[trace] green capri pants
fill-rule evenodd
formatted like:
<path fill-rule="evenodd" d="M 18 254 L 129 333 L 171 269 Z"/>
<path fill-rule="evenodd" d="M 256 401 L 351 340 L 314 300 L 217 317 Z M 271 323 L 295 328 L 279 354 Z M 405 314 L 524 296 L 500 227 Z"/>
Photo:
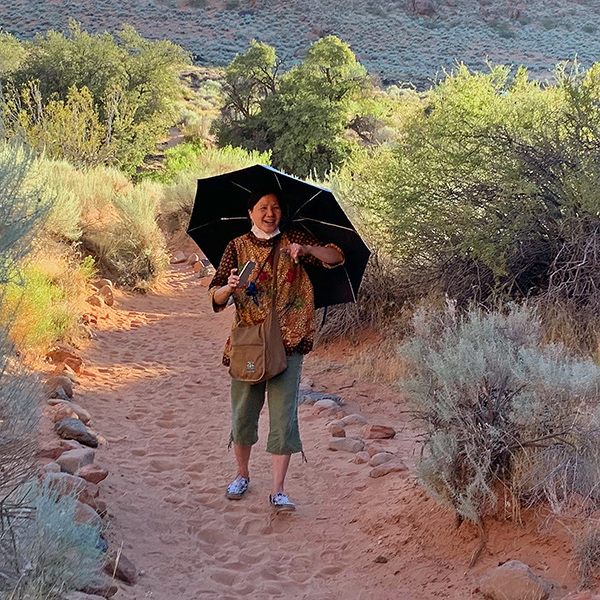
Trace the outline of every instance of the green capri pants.
<path fill-rule="evenodd" d="M 265 382 L 253 384 L 232 379 L 231 391 L 232 409 L 232 431 L 231 438 L 234 444 L 240 446 L 253 446 L 258 440 L 258 425 L 260 412 L 264 404 L 266 391 L 269 410 L 269 433 L 266 451 L 272 454 L 285 455 L 302 452 L 298 423 L 298 395 L 303 359 L 303 355 L 295 353 L 287 357 L 287 368 L 277 376 Z"/>

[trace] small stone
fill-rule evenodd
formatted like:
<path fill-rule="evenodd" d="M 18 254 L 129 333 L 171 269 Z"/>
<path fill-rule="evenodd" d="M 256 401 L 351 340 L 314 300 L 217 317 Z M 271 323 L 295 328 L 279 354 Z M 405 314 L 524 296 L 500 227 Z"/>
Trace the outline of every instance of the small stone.
<path fill-rule="evenodd" d="M 360 425 L 367 424 L 368 420 L 360 414 L 353 414 L 345 416 L 342 420 L 344 426 L 353 425 Z"/>
<path fill-rule="evenodd" d="M 61 402 L 69 402 L 72 400 L 61 386 L 57 386 L 53 391 L 49 393 L 48 398 L 48 404 L 52 405 L 57 404 L 60 402 L 52 402 L 49 400 L 57 400 Z"/>
<path fill-rule="evenodd" d="M 113 306 L 114 300 L 113 290 L 111 286 L 104 286 L 98 290 L 96 295 L 100 297 L 104 302 L 108 306 Z"/>
<path fill-rule="evenodd" d="M 356 454 L 354 461 L 357 464 L 364 464 L 368 463 L 369 459 L 369 457 L 368 453 L 364 451 L 361 451 Z"/>
<path fill-rule="evenodd" d="M 186 255 L 181 251 L 177 251 L 172 257 L 170 261 L 171 264 L 177 264 L 184 263 L 186 260 Z"/>
<path fill-rule="evenodd" d="M 384 564 L 388 562 L 388 560 L 385 556 L 381 555 L 378 555 L 374 560 L 375 563 Z"/>
<path fill-rule="evenodd" d="M 369 461 L 369 466 L 376 467 L 392 460 L 395 458 L 394 454 L 387 452 L 379 452 L 372 456 Z"/>
<path fill-rule="evenodd" d="M 208 274 L 208 268 L 203 265 L 200 261 L 196 261 L 198 262 L 193 263 L 192 268 L 194 272 L 194 273 L 198 273 L 199 277 L 206 277 Z"/>
<path fill-rule="evenodd" d="M 117 593 L 118 589 L 117 585 L 114 584 L 113 579 L 107 576 L 99 576 L 93 584 L 89 584 L 80 591 L 90 594 L 94 594 L 106 598 L 112 597 Z"/>
<path fill-rule="evenodd" d="M 365 429 L 364 436 L 367 439 L 389 439 L 395 437 L 396 431 L 392 427 L 384 425 L 367 425 Z"/>
<path fill-rule="evenodd" d="M 96 484 L 88 482 L 77 476 L 76 476 L 64 472 L 60 473 L 54 473 L 48 474 L 45 480 L 50 487 L 58 491 L 61 496 L 67 494 L 73 493 L 79 501 L 84 503 L 96 510 L 97 506 L 97 499 L 100 489 Z"/>
<path fill-rule="evenodd" d="M 50 419 L 55 423 L 64 419 L 71 418 L 77 418 L 77 414 L 69 404 L 69 403 L 63 401 L 52 406 L 50 408 L 51 411 L 49 415 Z"/>
<path fill-rule="evenodd" d="M 332 437 L 346 437 L 346 433 L 343 424 L 342 420 L 335 420 L 330 422 L 327 426 L 328 431 Z"/>
<path fill-rule="evenodd" d="M 74 373 L 79 374 L 83 372 L 84 366 L 83 360 L 79 357 L 68 357 L 64 360 L 64 364 L 72 369 Z"/>
<path fill-rule="evenodd" d="M 78 469 L 75 473 L 76 476 L 81 478 L 87 481 L 92 483 L 97 484 L 104 480 L 108 475 L 108 470 L 105 469 L 96 464 L 86 464 Z"/>
<path fill-rule="evenodd" d="M 321 400 L 333 400 L 338 406 L 342 403 L 342 398 L 338 396 L 331 394 L 322 393 L 307 389 L 301 389 L 299 393 L 299 403 L 314 404 Z"/>
<path fill-rule="evenodd" d="M 193 253 L 187 258 L 187 264 L 192 265 L 193 265 L 196 263 L 200 262 L 199 256 L 197 254 Z"/>
<path fill-rule="evenodd" d="M 339 407 L 338 403 L 331 399 L 322 399 L 317 401 L 316 401 L 314 405 L 316 414 L 319 414 L 325 410 L 333 408 L 338 409 Z"/>
<path fill-rule="evenodd" d="M 90 448 L 85 448 L 81 448 L 67 451 L 61 454 L 56 460 L 63 472 L 73 475 L 82 467 L 93 463 L 95 456 L 95 451 Z"/>
<path fill-rule="evenodd" d="M 58 397 L 53 395 L 56 391 L 59 387 L 69 399 L 73 397 L 73 384 L 71 380 L 67 377 L 63 375 L 53 375 L 48 378 L 45 384 L 45 388 L 49 393 L 49 397 Z"/>
<path fill-rule="evenodd" d="M 311 390 L 315 386 L 314 381 L 310 378 L 305 378 L 301 380 L 300 385 L 300 389 L 303 390 Z"/>
<path fill-rule="evenodd" d="M 55 473 L 60 473 L 61 471 L 60 465 L 57 465 L 59 464 L 55 462 L 51 462 L 44 465 L 39 468 L 40 473 L 44 474 Z"/>
<path fill-rule="evenodd" d="M 47 458 L 52 460 L 56 460 L 60 456 L 66 451 L 73 448 L 69 448 L 64 445 L 64 440 L 53 440 L 51 441 L 45 442 L 39 445 L 36 451 L 36 456 L 39 458 Z"/>
<path fill-rule="evenodd" d="M 91 423 L 91 416 L 89 412 L 78 404 L 74 402 L 71 402 L 71 406 L 74 411 L 79 419 L 85 424 Z"/>
<path fill-rule="evenodd" d="M 73 439 L 81 443 L 94 448 L 98 446 L 98 440 L 97 436 L 87 429 L 83 422 L 78 419 L 72 418 L 68 418 L 57 422 L 54 427 L 59 436 L 65 439 Z"/>
<path fill-rule="evenodd" d="M 71 591 L 68 595 L 64 597 L 64 600 L 104 600 L 103 596 L 92 594 L 88 594 L 83 592 L 77 591 Z"/>
<path fill-rule="evenodd" d="M 387 451 L 386 450 L 381 444 L 374 443 L 370 443 L 367 448 L 367 452 L 368 452 L 370 458 L 371 458 L 377 454 L 383 452 Z"/>
<path fill-rule="evenodd" d="M 407 470 L 406 466 L 402 462 L 398 460 L 393 460 L 372 468 L 369 473 L 369 477 L 374 478 L 381 477 L 393 472 L 402 472 Z"/>
<path fill-rule="evenodd" d="M 86 300 L 90 305 L 98 307 L 103 307 L 105 304 L 103 298 L 101 298 L 98 294 L 94 294 L 89 297 Z"/>
<path fill-rule="evenodd" d="M 95 283 L 95 287 L 96 286 L 98 290 L 106 286 L 113 288 L 114 286 L 111 280 L 104 278 L 99 280 Z"/>
<path fill-rule="evenodd" d="M 98 514 L 95 509 L 88 505 L 80 501 L 76 500 L 75 503 L 76 508 L 75 519 L 77 522 L 89 524 L 95 527 L 99 528 L 102 526 L 102 522 L 101 518 Z"/>
<path fill-rule="evenodd" d="M 55 369 L 55 373 L 66 376 L 70 379 L 73 384 L 78 385 L 79 383 L 77 376 L 74 370 L 68 365 L 64 363 L 60 363 Z"/>
<path fill-rule="evenodd" d="M 328 447 L 330 450 L 337 451 L 343 451 L 347 452 L 356 453 L 362 451 L 364 447 L 364 441 L 358 438 L 344 437 L 331 437 Z"/>
<path fill-rule="evenodd" d="M 105 571 L 110 575 L 130 585 L 137 583 L 138 579 L 138 571 L 134 564 L 122 553 L 110 553 L 105 564 Z"/>
<path fill-rule="evenodd" d="M 536 574 L 525 564 L 516 560 L 511 560 L 491 570 L 482 577 L 479 583 L 479 592 L 490 600 L 547 600 L 552 589 L 552 584 Z"/>

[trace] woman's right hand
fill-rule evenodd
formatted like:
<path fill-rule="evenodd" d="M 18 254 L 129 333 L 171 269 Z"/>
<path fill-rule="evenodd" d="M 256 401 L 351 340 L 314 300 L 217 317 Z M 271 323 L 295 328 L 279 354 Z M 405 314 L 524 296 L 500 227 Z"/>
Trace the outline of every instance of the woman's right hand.
<path fill-rule="evenodd" d="M 230 275 L 228 278 L 227 286 L 229 287 L 231 293 L 233 293 L 238 286 L 240 277 L 237 273 L 238 269 L 234 268 L 235 269 L 231 269 Z"/>

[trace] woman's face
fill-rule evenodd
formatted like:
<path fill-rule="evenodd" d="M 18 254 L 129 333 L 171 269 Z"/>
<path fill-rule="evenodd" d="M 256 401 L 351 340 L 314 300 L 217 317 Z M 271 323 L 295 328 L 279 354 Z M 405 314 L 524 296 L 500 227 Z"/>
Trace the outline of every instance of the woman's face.
<path fill-rule="evenodd" d="M 282 213 L 277 197 L 273 194 L 267 194 L 259 200 L 252 210 L 248 211 L 253 224 L 265 233 L 270 234 L 277 230 L 281 219 Z"/>

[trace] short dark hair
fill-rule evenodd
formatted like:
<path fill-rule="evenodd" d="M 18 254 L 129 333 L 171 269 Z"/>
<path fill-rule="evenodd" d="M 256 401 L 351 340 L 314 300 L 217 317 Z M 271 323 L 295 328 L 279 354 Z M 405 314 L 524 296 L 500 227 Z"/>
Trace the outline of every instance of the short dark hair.
<path fill-rule="evenodd" d="M 277 199 L 280 206 L 283 211 L 282 200 L 282 196 L 280 191 L 268 190 L 251 193 L 248 198 L 247 207 L 248 211 L 252 211 L 261 198 L 267 195 L 274 195 Z"/>

